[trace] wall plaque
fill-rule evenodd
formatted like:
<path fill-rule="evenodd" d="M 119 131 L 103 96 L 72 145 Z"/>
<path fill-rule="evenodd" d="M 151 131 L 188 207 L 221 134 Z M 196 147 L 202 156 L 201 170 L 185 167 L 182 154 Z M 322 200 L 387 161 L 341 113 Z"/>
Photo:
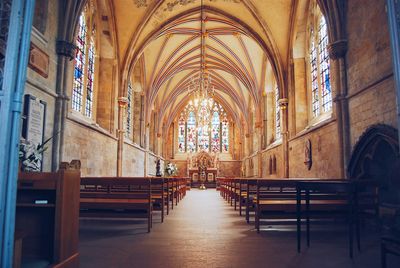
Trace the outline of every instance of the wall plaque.
<path fill-rule="evenodd" d="M 31 95 L 25 95 L 24 119 L 23 130 L 22 136 L 27 140 L 37 145 L 43 143 L 45 127 L 46 103 L 37 99 L 37 98 Z"/>
<path fill-rule="evenodd" d="M 29 60 L 28 66 L 46 79 L 48 77 L 49 69 L 49 56 L 35 45 L 31 42 Z"/>

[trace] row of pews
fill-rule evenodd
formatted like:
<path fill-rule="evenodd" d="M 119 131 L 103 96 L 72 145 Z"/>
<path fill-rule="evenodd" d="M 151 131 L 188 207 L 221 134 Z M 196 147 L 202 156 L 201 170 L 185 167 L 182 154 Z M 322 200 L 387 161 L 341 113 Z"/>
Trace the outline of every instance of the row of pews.
<path fill-rule="evenodd" d="M 80 217 L 98 217 L 135 218 L 143 217 L 147 219 L 147 231 L 150 232 L 153 224 L 153 214 L 158 211 L 161 216 L 161 222 L 164 222 L 164 217 L 169 214 L 170 209 L 172 209 L 183 199 L 186 194 L 186 178 L 138 177 L 81 177 L 80 202 Z"/>
<path fill-rule="evenodd" d="M 348 226 L 349 252 L 351 258 L 353 254 L 353 241 L 355 236 L 358 248 L 360 251 L 360 222 L 367 217 L 378 219 L 378 185 L 375 181 L 363 180 L 358 181 L 339 179 L 301 178 L 279 179 L 246 178 L 219 178 L 218 184 L 221 196 L 236 210 L 238 210 L 240 216 L 244 216 L 248 224 L 254 216 L 254 227 L 259 233 L 262 224 L 267 224 L 295 223 L 297 230 L 297 251 L 301 251 L 302 226 L 305 225 L 307 246 L 310 247 L 310 224 L 322 220 L 332 220 L 344 219 Z"/>
<path fill-rule="evenodd" d="M 133 219 L 146 218 L 146 228 L 149 233 L 153 225 L 153 216 L 158 213 L 163 223 L 165 217 L 185 197 L 187 189 L 186 185 L 187 178 L 137 177 L 81 177 L 80 170 L 80 161 L 61 164 L 59 172 L 19 172 L 18 183 L 14 248 L 14 268 L 22 267 L 40 267 L 71 268 L 79 267 L 79 218 L 129 218 Z"/>

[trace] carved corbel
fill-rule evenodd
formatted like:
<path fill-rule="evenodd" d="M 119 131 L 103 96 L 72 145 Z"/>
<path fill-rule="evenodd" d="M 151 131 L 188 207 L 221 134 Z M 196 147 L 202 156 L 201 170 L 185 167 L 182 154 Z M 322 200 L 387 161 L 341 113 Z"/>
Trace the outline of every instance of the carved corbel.
<path fill-rule="evenodd" d="M 58 40 L 56 43 L 56 53 L 61 56 L 68 57 L 70 61 L 74 59 L 76 54 L 76 45 L 70 42 L 63 40 Z"/>
<path fill-rule="evenodd" d="M 341 58 L 343 58 L 346 54 L 348 47 L 347 40 L 339 40 L 329 44 L 327 48 L 330 59 L 335 60 Z"/>

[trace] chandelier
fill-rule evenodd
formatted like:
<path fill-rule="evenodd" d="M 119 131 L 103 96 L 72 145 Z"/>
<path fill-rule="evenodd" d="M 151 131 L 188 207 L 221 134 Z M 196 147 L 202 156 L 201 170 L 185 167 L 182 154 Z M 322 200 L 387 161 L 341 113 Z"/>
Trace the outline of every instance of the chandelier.
<path fill-rule="evenodd" d="M 190 82 L 188 86 L 188 91 L 189 95 L 192 95 L 193 101 L 200 101 L 214 96 L 214 92 L 215 90 L 211 83 L 212 82 L 212 78 L 211 77 L 208 73 L 204 73 L 204 69 L 202 68 L 199 75 L 196 77 L 192 77 Z"/>
<path fill-rule="evenodd" d="M 195 110 L 197 120 L 199 128 L 203 128 L 209 125 L 211 116 L 211 109 L 214 101 L 213 98 L 215 90 L 214 86 L 212 86 L 212 79 L 210 75 L 206 70 L 205 51 L 205 38 L 207 34 L 205 26 L 205 19 L 203 5 L 203 0 L 202 0 L 200 8 L 201 34 L 201 38 L 200 67 L 200 71 L 198 75 L 192 77 L 189 83 L 187 90 L 192 99 Z"/>

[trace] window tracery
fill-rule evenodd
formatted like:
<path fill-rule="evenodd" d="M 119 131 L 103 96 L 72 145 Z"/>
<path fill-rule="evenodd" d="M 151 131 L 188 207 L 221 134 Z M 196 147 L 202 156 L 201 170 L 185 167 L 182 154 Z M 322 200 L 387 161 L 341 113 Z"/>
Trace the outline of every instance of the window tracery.
<path fill-rule="evenodd" d="M 278 86 L 276 84 L 275 91 L 275 130 L 276 140 L 281 138 L 281 121 L 280 108 L 279 101 L 280 97 L 279 90 Z"/>
<path fill-rule="evenodd" d="M 200 101 L 195 100 L 189 102 L 182 112 L 178 120 L 178 152 L 184 153 L 185 152 L 192 153 L 197 151 L 218 152 L 229 152 L 229 121 L 226 113 L 221 104 L 220 104 L 211 98 Z"/>
<path fill-rule="evenodd" d="M 326 20 L 317 4 L 314 3 L 311 20 L 309 40 L 309 53 L 310 73 L 311 95 L 311 105 L 312 117 L 315 118 L 332 110 L 332 97 L 330 77 L 330 67 L 329 56 L 327 48 L 329 40 L 328 39 L 328 32 Z"/>
<path fill-rule="evenodd" d="M 76 53 L 74 63 L 74 77 L 72 95 L 72 110 L 83 113 L 87 118 L 92 118 L 93 114 L 94 98 L 95 69 L 96 49 L 96 29 L 94 5 L 90 0 L 79 17 L 79 21 L 77 35 L 75 43 L 76 45 Z"/>

